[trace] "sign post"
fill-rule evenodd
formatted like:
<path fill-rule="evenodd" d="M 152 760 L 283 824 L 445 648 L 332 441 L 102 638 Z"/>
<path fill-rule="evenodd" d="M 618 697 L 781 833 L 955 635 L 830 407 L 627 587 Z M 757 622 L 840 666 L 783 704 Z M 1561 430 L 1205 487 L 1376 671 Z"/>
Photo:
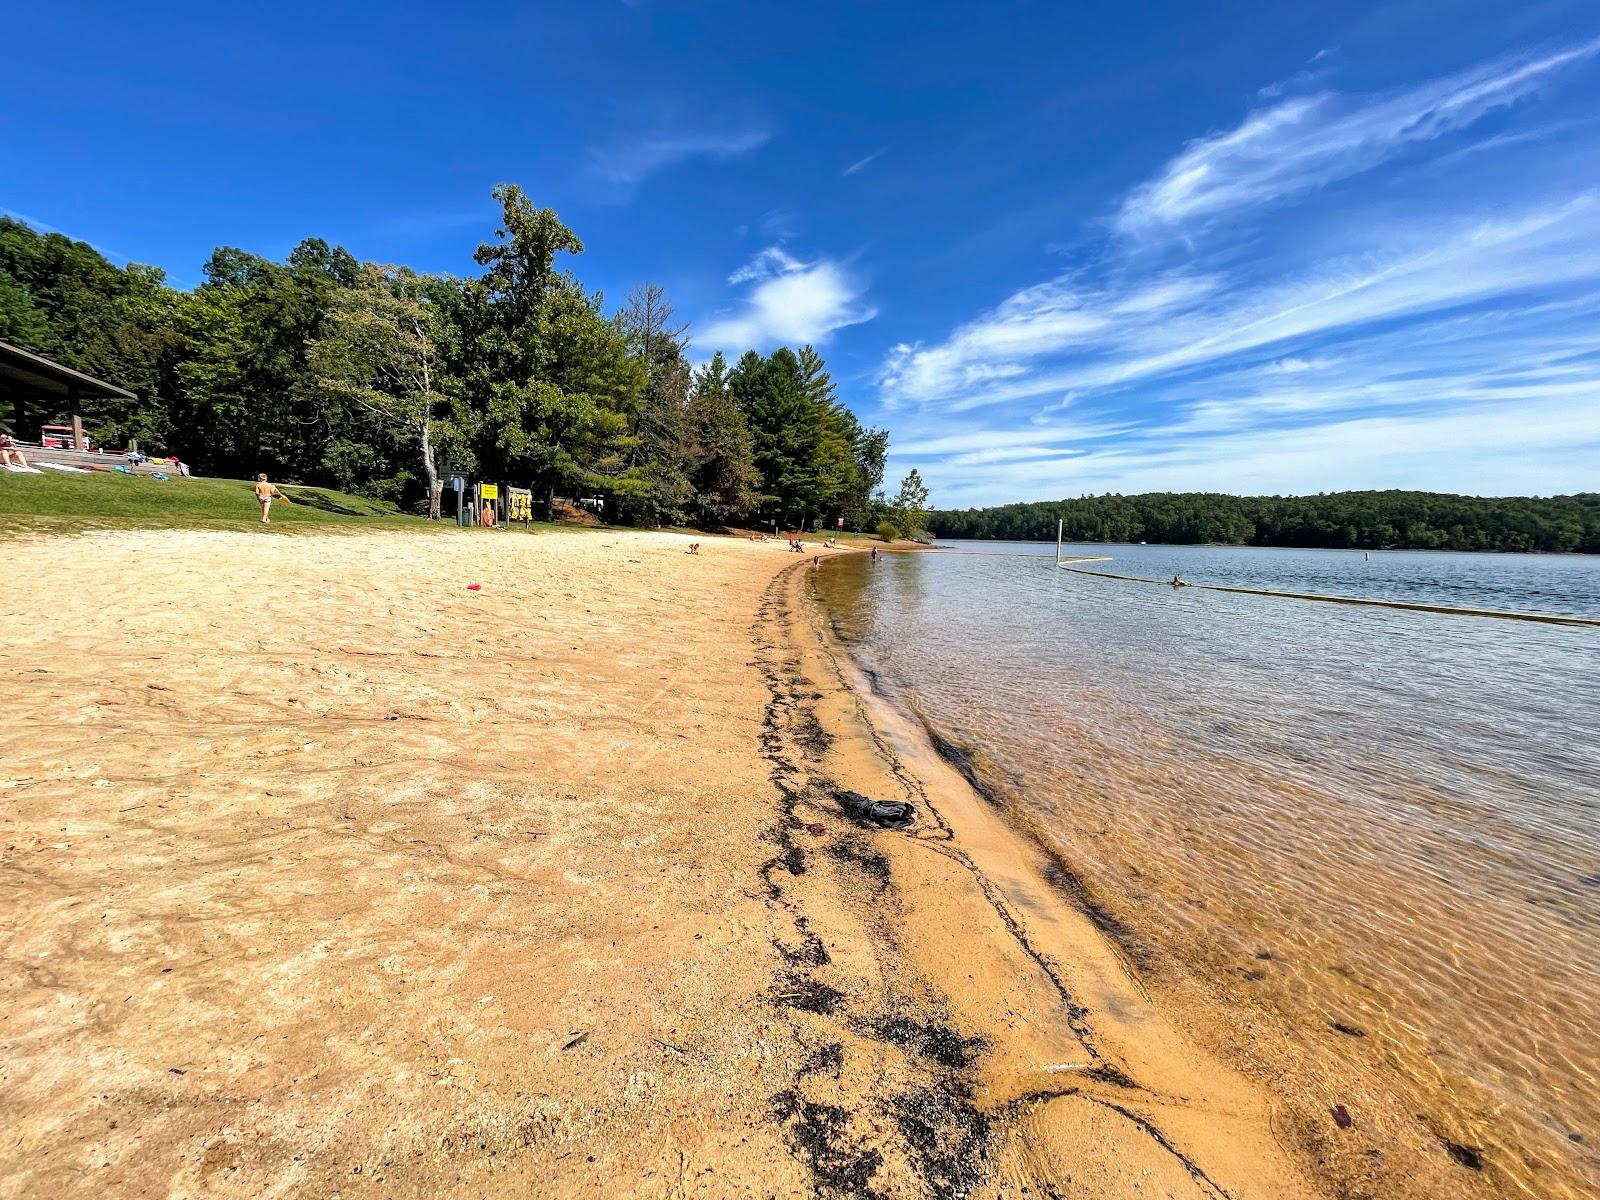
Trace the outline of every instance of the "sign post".
<path fill-rule="evenodd" d="M 466 480 L 466 474 L 458 472 L 452 472 L 449 477 L 449 486 L 455 495 L 456 505 L 456 518 L 458 526 L 465 525 L 463 508 Z"/>

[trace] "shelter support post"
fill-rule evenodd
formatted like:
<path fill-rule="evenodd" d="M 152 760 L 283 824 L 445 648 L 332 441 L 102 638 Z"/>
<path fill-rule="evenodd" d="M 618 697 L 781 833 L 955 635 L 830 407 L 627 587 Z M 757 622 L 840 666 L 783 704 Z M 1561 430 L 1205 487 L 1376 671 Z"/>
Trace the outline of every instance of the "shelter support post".
<path fill-rule="evenodd" d="M 69 384 L 68 392 L 71 414 L 71 423 L 74 448 L 81 452 L 87 449 L 82 419 L 80 412 L 80 390 L 77 383 Z"/>

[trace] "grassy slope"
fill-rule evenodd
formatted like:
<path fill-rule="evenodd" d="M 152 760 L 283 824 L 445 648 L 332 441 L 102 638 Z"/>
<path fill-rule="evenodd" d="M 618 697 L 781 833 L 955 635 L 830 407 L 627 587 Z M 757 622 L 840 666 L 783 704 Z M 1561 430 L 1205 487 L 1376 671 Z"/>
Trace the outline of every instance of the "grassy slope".
<path fill-rule="evenodd" d="M 145 477 L 106 473 L 75 474 L 46 471 L 36 476 L 0 470 L 0 534 L 30 530 L 69 530 L 100 527 L 172 527 L 261 529 L 251 481 L 208 478 L 179 478 L 164 482 Z M 291 502 L 273 504 L 271 531 L 317 530 L 328 531 L 391 527 L 421 530 L 455 529 L 452 510 L 444 523 L 433 525 L 385 503 L 328 489 L 280 485 Z M 605 532 L 610 526 L 533 522 L 530 531 L 586 529 Z M 838 534 L 841 545 L 859 548 L 882 543 L 874 534 Z M 745 533 L 719 535 L 685 528 L 673 531 L 702 537 L 749 536 Z M 807 548 L 818 547 L 831 533 L 804 535 Z"/>
<path fill-rule="evenodd" d="M 49 472 L 31 476 L 0 470 L 0 535 L 33 531 L 73 531 L 95 528 L 211 528 L 269 532 L 335 532 L 385 528 L 429 532 L 456 530 L 450 495 L 446 496 L 446 521 L 434 524 L 403 512 L 391 504 L 323 488 L 279 485 L 291 503 L 274 502 L 270 529 L 261 525 L 250 481 L 207 478 L 174 479 L 164 483 L 147 477 L 105 473 L 78 474 Z M 528 533 L 590 527 L 533 522 Z M 493 536 L 498 532 L 473 530 L 460 532 Z M 523 532 L 521 525 L 512 525 L 510 531 Z"/>
<path fill-rule="evenodd" d="M 31 475 L 0 471 L 0 525 L 17 527 L 158 526 L 259 528 L 258 512 L 249 481 L 195 478 L 160 481 L 144 476 L 127 476 L 115 473 L 71 474 L 49 472 Z M 393 526 L 425 527 L 425 523 L 387 504 L 326 489 L 283 487 L 291 504 L 274 503 L 273 529 Z"/>

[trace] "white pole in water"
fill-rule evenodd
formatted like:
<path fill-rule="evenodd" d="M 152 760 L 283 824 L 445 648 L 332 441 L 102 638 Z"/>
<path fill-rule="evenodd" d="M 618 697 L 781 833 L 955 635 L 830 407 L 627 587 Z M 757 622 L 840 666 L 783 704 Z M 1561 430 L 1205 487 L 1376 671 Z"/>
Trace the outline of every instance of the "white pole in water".
<path fill-rule="evenodd" d="M 1062 539 L 1063 533 L 1064 521 L 1058 518 L 1058 534 L 1056 546 L 1056 561 L 1055 565 L 1059 569 L 1061 562 Z"/>

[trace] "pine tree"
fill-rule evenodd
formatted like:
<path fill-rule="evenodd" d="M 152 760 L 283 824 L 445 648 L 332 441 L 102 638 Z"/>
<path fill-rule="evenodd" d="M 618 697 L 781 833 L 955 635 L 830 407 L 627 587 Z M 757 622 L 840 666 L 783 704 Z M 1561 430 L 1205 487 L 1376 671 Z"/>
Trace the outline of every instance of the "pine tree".
<path fill-rule="evenodd" d="M 730 393 L 727 366 L 719 351 L 696 375 L 689 403 L 689 424 L 692 438 L 691 469 L 696 507 L 703 522 L 730 522 L 746 515 L 763 499 L 759 491 L 761 477 L 754 460 L 754 442 L 744 417 Z"/>

